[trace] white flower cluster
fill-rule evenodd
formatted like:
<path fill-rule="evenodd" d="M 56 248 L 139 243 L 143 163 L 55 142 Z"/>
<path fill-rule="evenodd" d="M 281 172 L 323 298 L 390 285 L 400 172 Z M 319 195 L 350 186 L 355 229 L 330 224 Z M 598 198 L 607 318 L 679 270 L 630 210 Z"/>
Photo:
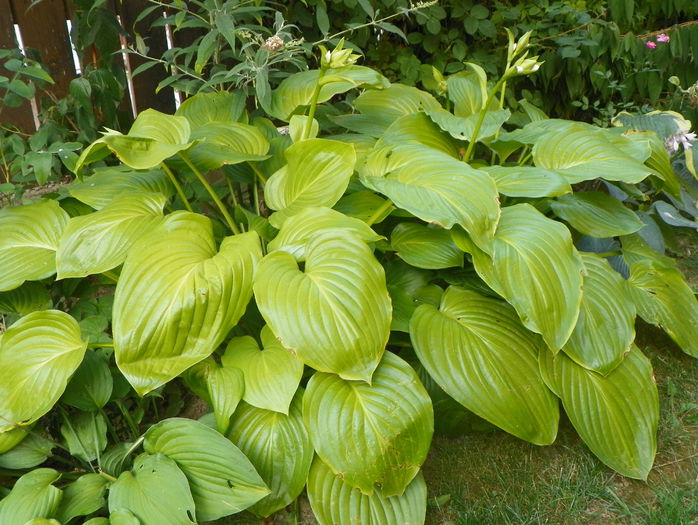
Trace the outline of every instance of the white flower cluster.
<path fill-rule="evenodd" d="M 669 154 L 674 153 L 678 151 L 680 143 L 685 150 L 692 147 L 691 142 L 697 139 L 696 133 L 687 133 L 680 131 L 666 138 L 665 143 L 665 148 Z"/>

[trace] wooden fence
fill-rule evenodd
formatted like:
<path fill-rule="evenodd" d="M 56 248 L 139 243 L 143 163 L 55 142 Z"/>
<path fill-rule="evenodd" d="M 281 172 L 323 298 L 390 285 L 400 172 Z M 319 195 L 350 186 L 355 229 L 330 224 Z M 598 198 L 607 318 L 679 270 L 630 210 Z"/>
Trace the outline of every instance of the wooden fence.
<path fill-rule="evenodd" d="M 31 0 L 0 0 L 0 48 L 14 48 L 18 46 L 15 28 L 17 26 L 24 48 L 34 50 L 41 58 L 41 62 L 48 70 L 55 82 L 50 88 L 51 93 L 60 99 L 67 94 L 70 81 L 78 76 L 73 57 L 67 22 L 73 20 L 73 5 L 71 0 L 42 0 L 38 2 Z M 172 91 L 164 90 L 156 97 L 155 88 L 164 77 L 165 73 L 161 68 L 152 68 L 139 75 L 131 85 L 131 98 L 135 112 L 150 107 L 165 111 L 174 111 L 174 99 Z M 32 109 L 32 104 L 27 103 L 18 108 L 0 107 L 0 122 L 10 123 L 28 131 L 35 129 L 35 118 L 36 108 Z M 137 17 L 150 3 L 146 0 L 109 0 L 109 6 L 118 16 L 124 28 L 132 28 Z M 165 30 L 149 31 L 154 15 L 141 21 L 135 26 L 140 34 L 146 35 L 151 54 L 158 57 L 168 48 Z M 129 67 L 135 69 L 143 60 L 133 55 L 128 55 Z M 3 67 L 0 62 L 0 75 L 11 76 Z"/>

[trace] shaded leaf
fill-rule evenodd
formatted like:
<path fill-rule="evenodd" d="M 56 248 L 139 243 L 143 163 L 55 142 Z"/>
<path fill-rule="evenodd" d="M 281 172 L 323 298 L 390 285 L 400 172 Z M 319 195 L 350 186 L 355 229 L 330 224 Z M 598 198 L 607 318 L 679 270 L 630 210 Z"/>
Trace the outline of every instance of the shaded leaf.
<path fill-rule="evenodd" d="M 454 244 L 448 231 L 440 228 L 430 228 L 416 223 L 399 223 L 391 233 L 391 246 L 404 261 L 417 268 L 430 269 L 440 269 L 463 265 L 463 252 Z"/>
<path fill-rule="evenodd" d="M 633 211 L 625 207 L 621 202 L 609 195 L 601 192 L 575 192 L 575 193 L 558 197 L 550 202 L 550 206 L 556 215 L 566 221 L 574 228 L 581 233 L 593 237 L 604 238 L 630 234 L 639 230 L 645 225 Z"/>
<path fill-rule="evenodd" d="M 43 468 L 34 470 L 20 477 L 14 485 L 10 494 L 0 501 L 0 523 L 7 524 L 23 524 L 35 518 L 47 518 L 54 515 L 61 501 L 63 494 L 61 490 L 51 484 L 60 479 L 60 475 L 56 470 Z"/>

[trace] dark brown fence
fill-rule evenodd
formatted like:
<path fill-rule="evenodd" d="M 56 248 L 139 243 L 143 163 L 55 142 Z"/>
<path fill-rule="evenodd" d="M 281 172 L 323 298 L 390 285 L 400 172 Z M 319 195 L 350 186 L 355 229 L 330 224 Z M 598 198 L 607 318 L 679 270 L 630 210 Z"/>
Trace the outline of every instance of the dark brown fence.
<path fill-rule="evenodd" d="M 0 48 L 13 48 L 19 45 L 16 34 L 16 26 L 25 49 L 32 49 L 41 57 L 41 61 L 56 83 L 49 88 L 52 95 L 61 98 L 67 94 L 70 81 L 77 77 L 70 41 L 67 21 L 73 20 L 73 8 L 71 0 L 0 0 Z M 155 97 L 155 87 L 165 77 L 161 68 L 151 68 L 137 77 L 130 87 L 135 112 L 150 107 L 170 112 L 175 106 L 171 90 L 165 90 Z M 29 131 L 35 129 L 36 107 L 28 102 L 18 108 L 0 107 L 0 122 L 8 123 Z M 148 0 L 110 0 L 110 8 L 118 15 L 123 27 L 131 29 L 137 16 L 149 5 Z M 146 35 L 151 54 L 158 57 L 167 47 L 165 30 L 148 31 L 152 18 L 138 22 L 137 30 L 140 34 Z M 141 62 L 138 56 L 128 55 L 129 69 L 135 69 Z M 0 75 L 11 76 L 0 64 Z"/>

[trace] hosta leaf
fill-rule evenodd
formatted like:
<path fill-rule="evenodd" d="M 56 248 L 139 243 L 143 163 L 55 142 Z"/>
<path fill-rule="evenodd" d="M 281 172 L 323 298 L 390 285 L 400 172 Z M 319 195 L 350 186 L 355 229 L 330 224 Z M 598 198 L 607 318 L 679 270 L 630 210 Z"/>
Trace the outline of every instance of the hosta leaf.
<path fill-rule="evenodd" d="M 363 221 L 343 214 L 330 208 L 310 207 L 303 209 L 285 221 L 279 233 L 267 246 L 268 251 L 282 250 L 291 254 L 298 260 L 303 260 L 305 256 L 305 248 L 309 241 L 316 235 L 326 231 L 336 229 L 348 231 L 367 242 L 376 242 L 384 237 L 377 234 Z"/>
<path fill-rule="evenodd" d="M 477 140 L 493 137 L 501 128 L 511 115 L 510 111 L 506 109 L 492 110 L 487 111 L 478 133 L 476 137 L 474 134 L 479 120 L 479 114 L 474 114 L 464 118 L 455 116 L 448 111 L 440 109 L 427 109 L 426 113 L 431 120 L 457 140 L 470 141 L 474 138 Z"/>
<path fill-rule="evenodd" d="M 227 515 L 242 511 L 269 493 L 268 489 L 250 462 L 240 450 L 221 434 L 203 424 L 193 420 L 180 418 L 170 418 L 153 426 L 145 433 L 144 450 L 151 454 L 163 454 L 175 462 L 187 478 L 196 507 L 196 516 L 198 521 L 211 521 Z"/>
<path fill-rule="evenodd" d="M 105 499 L 104 497 L 109 481 L 105 478 L 98 474 L 84 474 L 76 480 L 63 489 L 63 497 L 56 516 L 62 523 L 67 523 L 72 519 L 79 516 L 86 516 L 101 509 L 105 504 Z"/>
<path fill-rule="evenodd" d="M 305 486 L 314 453 L 313 447 L 302 419 L 302 391 L 299 391 L 292 401 L 288 415 L 257 408 L 245 403 L 241 404 L 235 414 L 228 436 L 250 460 L 272 492 L 248 509 L 261 517 L 266 517 L 287 505 L 297 498 Z"/>
<path fill-rule="evenodd" d="M 628 282 L 631 295 L 640 316 L 647 322 L 662 327 L 667 333 L 687 354 L 698 357 L 698 302 L 692 290 L 688 285 L 680 272 L 676 269 L 663 264 L 658 260 L 645 259 L 632 263 L 630 267 L 631 274 Z"/>
<path fill-rule="evenodd" d="M 14 448 L 24 440 L 29 434 L 31 427 L 16 427 L 11 430 L 0 433 L 0 460 L 1 462 L 2 455 Z"/>
<path fill-rule="evenodd" d="M 164 171 L 157 169 L 142 171 L 134 170 L 124 166 L 97 168 L 93 176 L 85 178 L 82 182 L 73 182 L 67 188 L 71 196 L 96 209 L 102 209 L 120 195 L 131 195 L 135 193 L 159 193 L 167 197 L 171 196 L 175 192 Z"/>
<path fill-rule="evenodd" d="M 61 432 L 68 450 L 70 454 L 83 460 L 88 463 L 97 460 L 106 447 L 107 443 L 107 426 L 105 418 L 103 414 L 99 412 L 78 412 L 64 418 L 61 428 Z"/>
<path fill-rule="evenodd" d="M 110 399 L 113 387 L 113 379 L 110 371 L 108 359 L 103 355 L 91 350 L 87 350 L 82 362 L 70 380 L 61 399 L 62 402 L 81 410 L 88 411 L 100 410 Z"/>
<path fill-rule="evenodd" d="M 132 470 L 122 473 L 109 489 L 108 504 L 110 514 L 120 510 L 129 512 L 139 520 L 141 525 L 195 525 L 195 506 L 186 476 L 173 460 L 162 454 L 141 454 L 135 460 Z"/>
<path fill-rule="evenodd" d="M 175 115 L 184 117 L 189 121 L 191 128 L 195 131 L 200 127 L 213 122 L 222 123 L 230 123 L 239 121 L 245 110 L 246 97 L 240 92 L 223 92 L 203 93 L 199 93 L 186 99 L 178 108 Z"/>
<path fill-rule="evenodd" d="M 35 204 L 0 209 L 0 229 L 3 233 L 0 239 L 0 291 L 12 290 L 28 280 L 38 280 L 53 275 L 56 270 L 55 258 L 60 236 L 69 219 L 69 215 L 61 209 L 56 201 L 45 201 Z"/>
<path fill-rule="evenodd" d="M 500 212 L 497 191 L 494 181 L 485 172 L 472 169 L 465 163 L 433 149 L 412 145 L 377 149 L 369 157 L 361 176 L 365 185 L 385 195 L 399 207 L 428 222 L 432 222 L 449 229 L 456 224 L 461 225 L 471 236 L 479 248 L 489 253 Z"/>
<path fill-rule="evenodd" d="M 424 146 L 445 154 L 455 159 L 459 158 L 457 143 L 446 133 L 423 113 L 416 113 L 401 117 L 392 123 L 376 144 L 376 149 L 388 146 L 399 146 L 408 144 Z"/>
<path fill-rule="evenodd" d="M 272 116 L 281 120 L 288 121 L 296 109 L 301 106 L 308 106 L 311 102 L 314 90 L 319 78 L 320 70 L 311 70 L 294 74 L 282 81 L 277 89 L 273 92 L 270 112 Z M 390 85 L 387 79 L 374 70 L 366 67 L 354 65 L 337 70 L 329 69 L 325 74 L 317 101 L 321 103 L 331 99 L 334 95 L 346 92 L 356 87 L 371 87 L 384 88 Z"/>
<path fill-rule="evenodd" d="M 634 345 L 626 358 L 606 377 L 577 365 L 563 353 L 553 356 L 548 352 L 540 352 L 540 365 L 545 381 L 561 399 L 568 417 L 584 442 L 601 461 L 623 475 L 638 479 L 646 479 L 652 465 L 656 451 L 656 433 L 659 416 L 658 395 L 650 362 Z"/>
<path fill-rule="evenodd" d="M 302 362 L 318 370 L 338 374 L 343 378 L 368 381 L 381 358 L 388 339 L 391 314 L 390 299 L 386 289 L 384 271 L 366 244 L 354 235 L 333 231 L 315 237 L 306 247 L 305 271 L 300 270 L 296 261 L 290 254 L 280 251 L 271 252 L 260 262 L 255 275 L 254 290 L 258 308 L 272 331 L 286 348 L 295 353 Z"/>
<path fill-rule="evenodd" d="M 243 371 L 244 377 L 244 401 L 256 407 L 287 414 L 292 399 L 299 385 L 303 372 L 303 363 L 281 345 L 266 325 L 262 330 L 261 335 L 263 346 L 262 352 L 253 337 L 248 336 L 233 338 L 229 343 L 222 360 L 225 367 L 236 367 Z"/>
<path fill-rule="evenodd" d="M 35 518 L 33 519 L 28 521 L 23 525 L 61 525 L 61 523 L 56 520 L 52 519 L 44 518 Z"/>
<path fill-rule="evenodd" d="M 166 200 L 164 194 L 144 194 L 123 195 L 99 211 L 91 214 L 70 219 L 62 234 L 56 256 L 56 262 L 59 279 L 75 277 L 84 277 L 88 275 L 102 273 L 118 266 L 124 262 L 128 251 L 140 237 L 149 232 L 162 220 L 163 210 Z"/>
<path fill-rule="evenodd" d="M 418 268 L 429 269 L 440 269 L 463 265 L 463 252 L 454 244 L 448 231 L 440 228 L 432 228 L 413 223 L 401 223 L 391 232 L 391 247 L 397 251 L 401 259 Z"/>
<path fill-rule="evenodd" d="M 108 523 L 108 525 L 144 525 L 141 521 L 128 511 L 126 510 L 117 510 L 110 512 Z"/>
<path fill-rule="evenodd" d="M 212 358 L 208 358 L 195 365 L 185 373 L 184 379 L 193 392 L 213 407 L 217 430 L 222 433 L 226 432 L 230 422 L 230 418 L 243 396 L 245 389 L 245 382 L 242 370 L 233 367 L 221 366 Z"/>
<path fill-rule="evenodd" d="M 550 348 L 555 352 L 566 343 L 577 321 L 582 293 L 582 280 L 583 266 L 580 255 L 573 246 L 569 230 L 562 224 L 547 218 L 529 204 L 519 204 L 504 208 L 495 237 L 491 257 L 472 246 L 468 246 L 469 241 L 456 233 L 454 239 L 461 248 L 472 253 L 475 269 L 488 286 L 514 306 L 524 325 L 530 330 L 541 334 Z"/>
<path fill-rule="evenodd" d="M 645 225 L 633 211 L 625 207 L 621 202 L 609 195 L 601 192 L 574 192 L 576 193 L 561 196 L 550 202 L 551 207 L 556 215 L 566 221 L 579 232 L 592 237 L 604 238 L 630 234 L 639 230 Z"/>
<path fill-rule="evenodd" d="M 224 165 L 251 161 L 256 162 L 269 158 L 266 154 L 269 149 L 269 143 L 261 132 L 253 126 L 247 124 L 234 122 L 230 123 L 213 122 L 197 127 L 192 131 L 191 139 L 200 141 L 187 151 L 188 158 L 202 171 L 209 171 Z"/>
<path fill-rule="evenodd" d="M 366 495 L 343 480 L 324 464 L 320 458 L 315 458 L 308 480 L 308 497 L 314 513 L 320 525 L 350 525 L 354 524 L 371 525 L 397 524 L 404 525 L 424 525 L 426 511 L 427 487 L 420 472 L 407 487 L 403 494 L 386 497 L 382 495 L 380 490 L 376 490 L 370 495 Z"/>
<path fill-rule="evenodd" d="M 416 296 L 419 290 L 428 284 L 430 277 L 430 272 L 418 269 L 405 263 L 398 258 L 386 265 L 386 284 L 391 297 L 393 312 L 391 331 L 409 332 L 409 321 L 417 305 Z"/>
<path fill-rule="evenodd" d="M 37 282 L 26 282 L 19 287 L 6 292 L 0 292 L 0 313 L 10 314 L 13 313 L 24 315 L 39 310 L 51 309 L 52 301 L 48 291 L 45 286 Z"/>
<path fill-rule="evenodd" d="M 81 340 L 79 325 L 75 319 L 63 312 L 54 310 L 30 313 L 8 328 L 0 337 L 0 432 L 7 431 L 18 425 L 29 425 L 51 409 L 63 392 L 69 379 L 82 360 L 88 343 Z"/>
<path fill-rule="evenodd" d="M 416 114 L 425 109 L 435 109 L 441 107 L 437 100 L 430 94 L 410 86 L 395 83 L 383 90 L 368 90 L 354 100 L 353 106 L 375 125 L 384 130 L 397 119 L 404 116 Z"/>
<path fill-rule="evenodd" d="M 624 354 L 628 352 L 635 336 L 634 322 L 636 309 L 628 290 L 627 283 L 603 258 L 589 254 L 581 254 L 586 272 L 583 282 L 583 292 L 579 318 L 570 338 L 563 348 L 564 352 L 576 362 L 586 368 L 605 374 L 613 370 L 623 359 Z"/>
<path fill-rule="evenodd" d="M 9 495 L 0 501 L 0 524 L 23 524 L 35 518 L 46 518 L 54 515 L 63 495 L 62 491 L 51 484 L 60 479 L 60 474 L 56 470 L 44 468 L 31 471 L 17 480 Z"/>
<path fill-rule="evenodd" d="M 115 293 L 113 327 L 116 360 L 120 369 L 140 396 L 167 382 L 211 354 L 242 315 L 251 296 L 252 272 L 261 255 L 259 237 L 253 232 L 225 238 L 218 249 L 215 245 L 210 220 L 200 215 L 182 212 L 168 216 L 168 221 L 150 235 L 146 236 L 129 252 Z"/>
<path fill-rule="evenodd" d="M 638 183 L 654 172 L 644 165 L 643 161 L 637 160 L 610 141 L 606 135 L 593 128 L 570 123 L 563 132 L 554 129 L 543 134 L 537 139 L 532 151 L 535 166 L 555 171 L 567 179 L 572 184 L 597 178 L 628 183 Z"/>
<path fill-rule="evenodd" d="M 383 496 L 400 495 L 416 475 L 427 454 L 433 432 L 433 415 L 431 401 L 415 372 L 406 362 L 387 351 L 374 374 L 371 384 L 346 381 L 332 374 L 316 373 L 308 383 L 303 402 L 303 417 L 316 451 L 322 460 L 348 485 L 359 488 L 364 494 L 372 494 L 377 485 Z"/>
<path fill-rule="evenodd" d="M 417 308 L 410 322 L 410 334 L 417 355 L 428 372 L 448 394 L 472 412 L 520 438 L 539 445 L 546 445 L 555 441 L 559 416 L 557 400 L 545 386 L 538 371 L 538 351 L 547 352 L 538 336 L 524 329 L 512 308 L 502 301 L 482 296 L 474 292 L 451 287 L 443 295 L 439 309 L 425 303 Z"/>
<path fill-rule="evenodd" d="M 371 191 L 366 190 L 352 193 L 344 196 L 336 204 L 333 209 L 347 216 L 359 219 L 367 223 L 380 210 L 382 210 L 387 200 Z M 374 218 L 373 224 L 381 223 L 395 208 L 390 206 Z"/>
<path fill-rule="evenodd" d="M 0 468 L 13 469 L 15 470 L 32 468 L 44 462 L 51 454 L 55 444 L 47 439 L 36 433 L 30 433 L 25 439 L 4 454 L 0 454 Z M 18 427 L 10 431 L 0 434 L 2 436 L 22 429 L 25 427 Z"/>
<path fill-rule="evenodd" d="M 270 177 L 265 186 L 265 197 L 269 207 L 279 211 L 271 217 L 270 222 L 276 227 L 281 227 L 285 219 L 308 206 L 332 206 L 337 202 L 346 189 L 354 169 L 356 156 L 352 145 L 325 139 L 308 139 L 293 145 L 286 150 L 287 165 Z"/>
<path fill-rule="evenodd" d="M 499 193 L 512 197 L 524 197 L 529 198 L 552 197 L 572 192 L 570 184 L 563 177 L 552 171 L 530 166 L 513 166 L 509 167 L 497 166 L 486 166 L 481 168 L 488 173 L 494 180 Z"/>

